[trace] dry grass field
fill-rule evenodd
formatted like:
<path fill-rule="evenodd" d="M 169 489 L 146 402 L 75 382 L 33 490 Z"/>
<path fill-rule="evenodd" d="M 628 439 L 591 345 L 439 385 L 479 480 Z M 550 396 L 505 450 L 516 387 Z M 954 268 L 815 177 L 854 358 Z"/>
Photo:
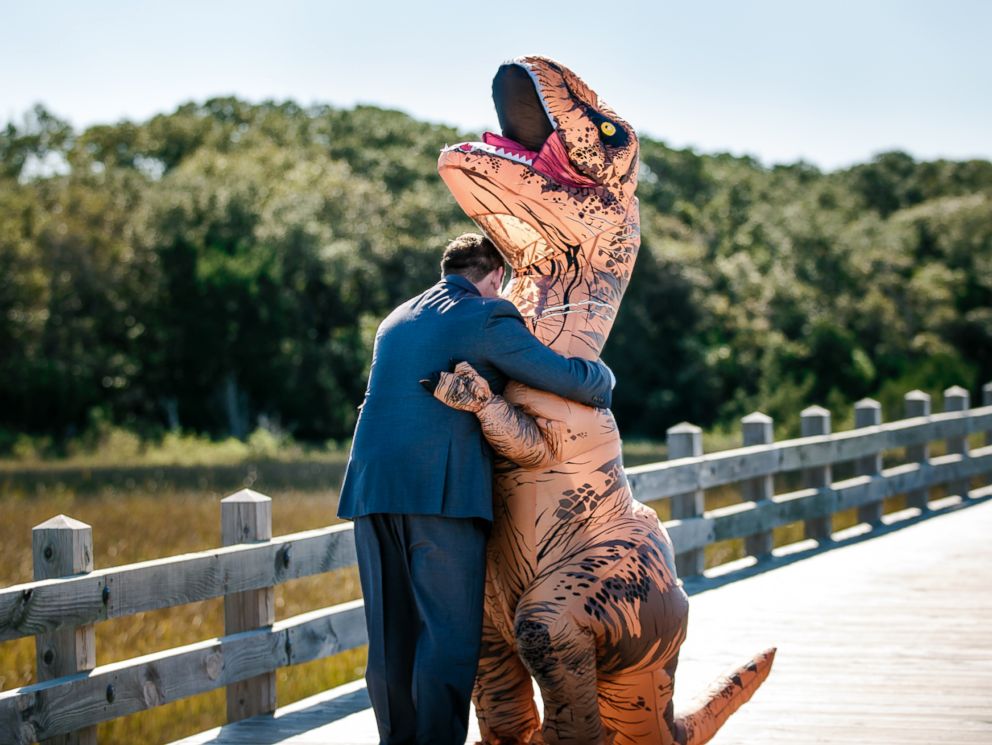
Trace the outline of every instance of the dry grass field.
<path fill-rule="evenodd" d="M 31 528 L 60 512 L 92 525 L 96 567 L 107 567 L 220 546 L 220 499 L 236 489 L 217 491 L 187 487 L 77 489 L 48 482 L 30 490 L 8 483 L 0 495 L 0 587 L 31 580 Z M 98 665 L 155 652 L 223 634 L 222 601 L 216 600 L 100 623 L 96 629 Z M 99 725 L 101 743 L 165 743 L 224 723 L 224 691 L 220 690 Z M 283 705 L 363 675 L 365 656 L 364 648 L 278 672 L 278 701 Z M 315 528 L 335 522 L 336 488 L 303 491 L 285 488 L 259 489 L 273 498 L 273 535 Z M 276 589 L 276 612 L 279 619 L 360 596 L 357 571 L 352 569 L 283 584 Z M 0 691 L 34 682 L 34 644 L 31 638 L 0 644 Z M 711 545 L 705 549 L 708 567 L 743 557 L 743 540 Z M 663 447 L 635 442 L 624 455 L 629 466 L 664 458 Z M 706 492 L 706 507 L 711 509 L 740 501 L 738 489 L 730 487 Z M 776 546 L 803 539 L 801 523 L 775 529 Z M 834 516 L 834 530 L 856 523 L 854 511 Z M 794 474 L 775 480 L 778 494 L 798 485 Z M 886 512 L 903 507 L 902 497 L 887 501 Z M 886 466 L 900 461 L 902 453 L 886 453 Z M 660 518 L 667 519 L 667 503 L 658 504 Z M 835 479 L 843 478 L 845 473 L 835 471 Z"/>

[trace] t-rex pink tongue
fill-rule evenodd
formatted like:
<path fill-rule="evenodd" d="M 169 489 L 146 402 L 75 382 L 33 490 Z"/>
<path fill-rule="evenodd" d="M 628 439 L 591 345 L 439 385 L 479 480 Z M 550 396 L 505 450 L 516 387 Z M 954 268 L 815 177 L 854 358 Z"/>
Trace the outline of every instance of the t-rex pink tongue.
<path fill-rule="evenodd" d="M 589 188 L 597 186 L 596 182 L 577 171 L 569 160 L 565 148 L 556 132 L 552 132 L 538 153 L 529 150 L 513 140 L 491 132 L 485 132 L 482 140 L 487 144 L 534 160 L 534 169 L 561 185 L 580 188 Z"/>

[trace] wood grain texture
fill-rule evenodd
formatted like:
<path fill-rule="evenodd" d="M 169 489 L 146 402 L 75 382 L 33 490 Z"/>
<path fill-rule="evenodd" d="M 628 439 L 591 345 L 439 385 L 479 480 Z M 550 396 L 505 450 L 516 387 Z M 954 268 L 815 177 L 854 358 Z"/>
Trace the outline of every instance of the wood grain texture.
<path fill-rule="evenodd" d="M 931 413 L 931 395 L 919 390 L 914 390 L 904 395 L 904 413 L 907 418 L 922 417 L 929 417 Z M 929 460 L 930 454 L 930 445 L 928 441 L 916 444 L 908 445 L 905 449 L 905 456 L 907 461 L 926 464 Z M 929 495 L 929 489 L 925 488 L 908 492 L 906 496 L 908 505 L 923 510 L 928 509 Z"/>
<path fill-rule="evenodd" d="M 669 458 L 676 459 L 689 457 L 695 458 L 703 455 L 702 432 L 700 427 L 687 423 L 682 423 L 668 429 L 667 434 L 667 449 Z M 673 541 L 676 549 L 675 561 L 679 576 L 688 576 L 701 574 L 705 567 L 705 556 L 702 548 L 692 548 L 697 545 L 700 535 L 694 535 L 694 540 Z M 675 521 L 702 516 L 704 512 L 704 492 L 697 488 L 687 492 L 671 495 L 671 516 Z M 693 521 L 683 525 L 694 530 L 700 524 Z M 672 526 L 678 533 L 682 531 L 683 523 Z M 709 531 L 701 537 L 711 535 L 713 531 Z"/>
<path fill-rule="evenodd" d="M 677 548 L 700 547 L 709 542 L 745 537 L 761 530 L 768 530 L 802 520 L 809 520 L 880 501 L 887 498 L 954 480 L 992 473 L 992 446 L 973 451 L 968 460 L 956 455 L 941 456 L 926 464 L 908 464 L 886 469 L 879 475 L 867 475 L 835 482 L 828 488 L 810 488 L 775 496 L 768 500 L 736 504 L 706 512 L 703 517 L 683 520 L 677 526 L 665 523 Z"/>
<path fill-rule="evenodd" d="M 354 565 L 356 560 L 353 535 L 350 523 L 281 536 L 265 542 L 204 551 L 94 571 L 84 576 L 20 584 L 0 590 L 0 641 L 49 632 L 56 629 L 219 597 L 226 593 L 250 590 Z"/>
<path fill-rule="evenodd" d="M 944 408 L 946 412 L 959 412 L 966 411 L 970 404 L 970 396 L 967 390 L 959 386 L 952 386 L 944 391 Z M 967 438 L 963 436 L 953 436 L 946 439 L 946 452 L 950 454 L 958 454 L 967 459 L 969 450 Z M 966 497 L 970 489 L 969 479 L 950 482 L 947 487 L 949 493 Z"/>
<path fill-rule="evenodd" d="M 686 701 L 721 670 L 769 645 L 777 645 L 779 650 L 771 676 L 752 701 L 736 714 L 713 742 L 717 745 L 737 743 L 992 743 L 988 703 L 992 698 L 992 640 L 986 620 L 992 617 L 992 547 L 987 538 L 992 526 L 992 501 L 928 518 L 881 536 L 824 552 L 780 568 L 692 596 L 689 635 L 681 651 L 675 702 Z"/>
<path fill-rule="evenodd" d="M 691 605 L 688 638 L 681 651 L 675 690 L 676 709 L 686 704 L 718 675 L 770 645 L 779 649 L 771 676 L 748 704 L 735 714 L 711 742 L 715 745 L 792 744 L 801 743 L 895 745 L 992 742 L 992 641 L 987 622 L 992 616 L 992 541 L 992 489 L 972 493 L 982 500 L 922 519 L 869 540 L 855 539 L 788 564 L 780 556 L 746 577 L 725 583 L 706 577 L 687 583 Z M 182 745 L 306 745 L 342 743 L 369 745 L 380 742 L 360 680 L 279 710 L 274 717 L 251 719 L 180 741 Z M 469 741 L 479 737 L 473 720 Z"/>
<path fill-rule="evenodd" d="M 774 439 L 772 418 L 760 412 L 755 412 L 742 418 L 742 440 L 744 446 L 771 444 Z M 756 502 L 759 506 L 774 496 L 774 478 L 770 474 L 742 481 L 740 485 L 742 502 Z M 773 547 L 773 533 L 770 528 L 745 536 L 745 552 L 749 555 L 762 558 L 771 554 Z"/>
<path fill-rule="evenodd" d="M 272 499 L 246 488 L 221 500 L 221 531 L 223 545 L 252 543 L 270 540 L 272 536 Z M 262 588 L 231 593 L 224 596 L 225 636 L 272 625 L 275 620 L 275 594 L 274 585 Z M 276 685 L 275 670 L 229 684 L 226 691 L 227 721 L 231 722 L 275 711 L 276 705 Z"/>
<path fill-rule="evenodd" d="M 881 407 L 879 402 L 872 399 L 864 399 L 854 404 L 855 428 L 861 428 L 881 425 L 882 416 Z M 870 452 L 865 454 L 855 462 L 855 473 L 859 475 L 873 476 L 882 473 L 882 452 Z M 859 520 L 870 525 L 879 525 L 883 514 L 883 501 L 875 501 L 860 506 L 857 510 Z"/>
<path fill-rule="evenodd" d="M 760 445 L 633 467 L 626 471 L 637 500 L 648 501 L 678 493 L 730 484 L 746 479 L 854 460 L 867 452 L 879 452 L 954 436 L 958 437 L 992 428 L 992 405 L 961 412 L 943 413 L 826 435 L 785 440 L 768 445 Z"/>
<path fill-rule="evenodd" d="M 35 527 L 32 531 L 33 574 L 36 580 L 90 572 L 94 569 L 92 527 L 65 515 L 59 515 Z M 95 630 L 92 623 L 36 636 L 36 678 L 39 682 L 93 669 L 96 665 Z M 51 745 L 96 745 L 96 727 L 88 726 L 46 740 Z"/>
<path fill-rule="evenodd" d="M 984 383 L 982 390 L 982 406 L 987 407 L 992 406 L 992 382 Z M 992 428 L 985 431 L 985 445 L 992 445 Z"/>
<path fill-rule="evenodd" d="M 271 627 L 213 639 L 155 654 L 98 667 L 87 674 L 79 674 L 0 693 L 0 743 L 22 745 L 244 680 L 280 667 L 319 659 L 367 643 L 362 601 L 353 601 L 278 622 Z"/>
<path fill-rule="evenodd" d="M 817 406 L 812 406 L 800 412 L 801 432 L 804 437 L 812 437 L 829 435 L 831 431 L 831 414 L 827 409 Z M 829 493 L 832 481 L 832 465 L 828 463 L 823 465 L 812 465 L 803 469 L 802 474 L 803 485 L 807 488 L 819 489 L 829 502 L 835 495 Z M 804 520 L 804 530 L 806 538 L 822 542 L 831 540 L 832 510 L 824 514 L 820 514 Z"/>

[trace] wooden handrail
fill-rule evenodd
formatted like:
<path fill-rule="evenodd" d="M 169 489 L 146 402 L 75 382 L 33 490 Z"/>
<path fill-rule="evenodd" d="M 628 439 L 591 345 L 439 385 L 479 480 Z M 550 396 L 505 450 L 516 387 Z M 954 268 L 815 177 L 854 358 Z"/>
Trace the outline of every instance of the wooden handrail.
<path fill-rule="evenodd" d="M 0 743 L 24 745 L 147 709 L 172 701 L 233 684 L 284 666 L 317 660 L 368 643 L 363 608 L 360 600 L 299 615 L 267 627 L 203 641 L 169 650 L 97 667 L 92 670 L 0 693 Z"/>
<path fill-rule="evenodd" d="M 855 460 L 865 455 L 933 440 L 961 437 L 992 428 L 992 405 L 966 411 L 939 414 L 836 433 L 781 441 L 766 445 L 757 445 L 628 468 L 626 474 L 639 501 L 652 501 L 678 493 L 733 484 L 747 479 Z"/>
<path fill-rule="evenodd" d="M 744 537 L 802 520 L 821 518 L 849 509 L 865 506 L 914 489 L 923 489 L 992 472 L 992 447 L 984 447 L 965 460 L 955 454 L 934 458 L 929 465 L 909 464 L 885 469 L 877 476 L 860 476 L 834 483 L 830 487 L 801 489 L 757 502 L 745 502 L 705 512 L 703 516 L 664 523 L 679 551 L 697 549 L 716 542 Z"/>
<path fill-rule="evenodd" d="M 287 581 L 355 565 L 354 539 L 350 524 L 341 524 L 325 528 L 280 536 L 264 542 L 232 546 L 103 569 L 70 577 L 25 583 L 0 589 L 0 641 L 45 633 L 67 626 L 76 626 L 219 597 L 231 593 L 260 589 Z"/>

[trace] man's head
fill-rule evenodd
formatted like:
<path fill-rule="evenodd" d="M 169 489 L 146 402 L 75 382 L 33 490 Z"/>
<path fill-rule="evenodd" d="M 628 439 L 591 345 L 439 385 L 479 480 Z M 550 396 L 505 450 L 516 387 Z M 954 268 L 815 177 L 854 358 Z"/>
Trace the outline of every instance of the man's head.
<path fill-rule="evenodd" d="M 441 276 L 452 274 L 461 275 L 473 283 L 479 290 L 483 297 L 496 297 L 502 284 L 504 268 L 504 260 L 492 242 L 483 235 L 475 233 L 466 233 L 455 238 L 447 245 L 441 260 Z"/>

